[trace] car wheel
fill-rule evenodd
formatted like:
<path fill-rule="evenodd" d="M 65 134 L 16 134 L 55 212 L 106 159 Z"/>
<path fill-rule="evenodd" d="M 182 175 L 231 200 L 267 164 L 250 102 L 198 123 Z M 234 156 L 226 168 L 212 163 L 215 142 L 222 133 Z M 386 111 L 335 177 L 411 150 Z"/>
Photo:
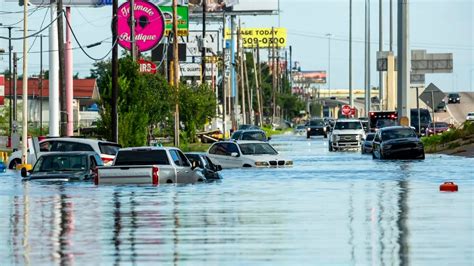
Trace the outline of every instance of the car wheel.
<path fill-rule="evenodd" d="M 324 138 L 327 138 L 329 136 L 326 134 L 324 134 Z"/>
<path fill-rule="evenodd" d="M 307 134 L 307 139 L 309 139 L 310 138 L 310 134 Z"/>
<path fill-rule="evenodd" d="M 11 169 L 16 170 L 16 166 L 20 164 L 21 164 L 21 160 L 17 159 L 15 159 L 11 161 L 9 165 L 9 169 Z"/>

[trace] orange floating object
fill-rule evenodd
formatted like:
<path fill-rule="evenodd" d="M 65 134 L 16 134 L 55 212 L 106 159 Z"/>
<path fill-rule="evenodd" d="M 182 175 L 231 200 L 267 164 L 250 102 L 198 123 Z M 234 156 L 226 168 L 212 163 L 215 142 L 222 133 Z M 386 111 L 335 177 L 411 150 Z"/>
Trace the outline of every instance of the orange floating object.
<path fill-rule="evenodd" d="M 458 185 L 457 185 L 453 182 L 445 182 L 441 185 L 440 186 L 440 191 L 449 192 L 454 192 L 458 191 Z"/>

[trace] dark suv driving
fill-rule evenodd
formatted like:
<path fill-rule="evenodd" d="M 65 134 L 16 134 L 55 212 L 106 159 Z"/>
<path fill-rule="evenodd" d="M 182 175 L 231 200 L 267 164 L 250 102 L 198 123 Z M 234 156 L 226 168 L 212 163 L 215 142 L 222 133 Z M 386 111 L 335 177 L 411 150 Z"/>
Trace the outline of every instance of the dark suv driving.
<path fill-rule="evenodd" d="M 314 136 L 321 135 L 325 137 L 323 138 L 327 138 L 328 125 L 325 123 L 324 119 L 312 119 L 307 123 L 306 127 L 307 133 L 307 138 L 311 138 L 309 137 Z"/>
<path fill-rule="evenodd" d="M 448 103 L 460 103 L 460 97 L 459 93 L 452 93 L 448 94 Z"/>

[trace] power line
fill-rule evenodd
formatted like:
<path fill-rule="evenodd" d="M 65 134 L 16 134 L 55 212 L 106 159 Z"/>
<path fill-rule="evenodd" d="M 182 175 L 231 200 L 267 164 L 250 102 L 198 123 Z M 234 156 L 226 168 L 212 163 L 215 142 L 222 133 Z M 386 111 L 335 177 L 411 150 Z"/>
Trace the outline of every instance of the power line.
<path fill-rule="evenodd" d="M 10 39 L 12 40 L 22 40 L 26 38 L 29 38 L 34 37 L 41 33 L 45 30 L 49 28 L 59 17 L 58 15 L 54 20 L 50 22 L 47 26 L 41 29 L 35 33 L 32 34 L 25 37 L 16 37 Z M 10 38 L 4 36 L 0 36 L 0 39 L 4 39 L 9 40 Z"/>

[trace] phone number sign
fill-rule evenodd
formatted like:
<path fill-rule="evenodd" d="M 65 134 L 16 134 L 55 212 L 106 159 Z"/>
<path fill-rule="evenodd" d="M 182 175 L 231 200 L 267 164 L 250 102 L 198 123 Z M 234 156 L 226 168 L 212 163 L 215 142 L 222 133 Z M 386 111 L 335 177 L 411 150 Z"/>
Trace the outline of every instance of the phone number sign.
<path fill-rule="evenodd" d="M 242 46 L 245 48 L 270 48 L 274 47 L 277 48 L 281 48 L 286 47 L 287 33 L 286 28 L 241 28 L 240 31 L 240 35 L 242 39 Z M 226 39 L 231 39 L 231 32 L 228 28 L 226 31 Z"/>

